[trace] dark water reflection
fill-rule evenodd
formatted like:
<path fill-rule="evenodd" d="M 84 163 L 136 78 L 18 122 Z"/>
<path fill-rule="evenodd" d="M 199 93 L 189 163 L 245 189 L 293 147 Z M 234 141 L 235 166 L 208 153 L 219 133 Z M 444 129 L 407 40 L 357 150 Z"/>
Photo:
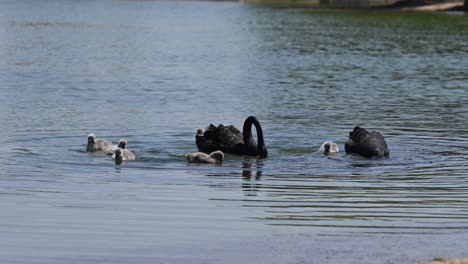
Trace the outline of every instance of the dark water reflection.
<path fill-rule="evenodd" d="M 146 263 L 150 262 L 191 263 L 410 263 L 438 256 L 466 256 L 466 248 L 462 242 L 468 234 L 468 164 L 468 78 L 468 20 L 461 14 L 427 14 L 263 8 L 236 3 L 133 1 L 107 1 L 0 1 L 0 164 L 0 202 L 3 212 L 0 222 L 0 262 L 5 263 Z M 240 126 L 248 115 L 256 115 L 263 125 L 270 157 L 263 160 L 227 155 L 222 166 L 186 164 L 182 154 L 196 150 L 194 138 L 196 128 L 221 123 Z M 347 133 L 356 125 L 376 129 L 384 133 L 392 155 L 389 159 L 369 160 L 343 155 Z M 116 142 L 126 137 L 138 160 L 117 165 L 107 155 L 83 152 L 89 132 Z M 316 151 L 324 140 L 336 141 L 343 152 L 326 158 Z"/>

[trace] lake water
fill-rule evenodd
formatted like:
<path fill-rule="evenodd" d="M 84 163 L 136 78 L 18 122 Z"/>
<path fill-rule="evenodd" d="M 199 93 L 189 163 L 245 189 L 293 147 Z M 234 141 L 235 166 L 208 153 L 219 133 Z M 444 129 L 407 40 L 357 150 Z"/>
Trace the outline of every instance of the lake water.
<path fill-rule="evenodd" d="M 430 14 L 364 11 L 341 11 L 269 8 L 237 3 L 134 1 L 26 1 L 1 0 L 0 5 L 0 263 L 413 263 L 439 256 L 456 257 L 467 256 L 468 210 L 468 16 L 461 13 Z M 257 115 L 263 126 L 269 157 L 264 160 L 227 154 L 223 166 L 186 164 L 183 154 L 196 150 L 195 130 L 210 124 L 232 124 L 240 128 L 248 115 Z M 369 160 L 349 157 L 344 154 L 344 143 L 355 124 L 380 131 L 386 138 L 391 154 L 389 159 Z M 102 153 L 84 152 L 88 133 L 116 142 L 125 137 L 138 159 L 118 166 Z M 324 140 L 335 140 L 343 152 L 332 157 L 325 157 L 316 152 Z"/>

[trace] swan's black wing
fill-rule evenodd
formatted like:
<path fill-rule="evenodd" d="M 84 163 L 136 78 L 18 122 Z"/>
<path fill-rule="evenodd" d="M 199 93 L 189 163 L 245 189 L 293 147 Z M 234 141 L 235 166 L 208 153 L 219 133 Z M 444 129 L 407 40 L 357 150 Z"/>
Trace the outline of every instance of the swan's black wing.
<path fill-rule="evenodd" d="M 239 146 L 243 144 L 243 138 L 242 134 L 238 129 L 231 125 L 229 126 L 225 126 L 221 124 L 217 127 L 211 124 L 205 131 L 203 136 L 197 136 L 197 145 L 200 151 L 208 153 L 218 150 L 229 153 L 236 153 Z"/>
<path fill-rule="evenodd" d="M 345 143 L 345 147 L 346 153 L 355 153 L 367 158 L 376 157 L 384 157 L 389 155 L 388 147 L 383 136 L 378 132 L 374 131 L 370 132 L 363 128 L 356 126 L 352 132 L 350 132 L 348 141 Z"/>

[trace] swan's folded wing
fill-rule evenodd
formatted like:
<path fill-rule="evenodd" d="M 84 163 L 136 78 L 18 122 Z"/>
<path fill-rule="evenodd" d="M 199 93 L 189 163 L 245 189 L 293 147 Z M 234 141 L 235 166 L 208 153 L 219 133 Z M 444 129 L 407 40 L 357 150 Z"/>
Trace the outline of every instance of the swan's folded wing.
<path fill-rule="evenodd" d="M 208 126 L 204 134 L 204 139 L 210 148 L 202 150 L 205 152 L 209 152 L 219 150 L 228 151 L 234 147 L 239 144 L 243 144 L 243 138 L 242 134 L 238 129 L 231 125 L 227 126 L 221 124 L 217 127 L 212 125 Z"/>
<path fill-rule="evenodd" d="M 388 147 L 385 140 L 383 136 L 378 132 L 373 131 L 370 135 L 369 138 L 369 144 L 374 146 L 375 151 L 375 155 L 381 157 L 390 155 L 389 154 L 389 152 Z"/>

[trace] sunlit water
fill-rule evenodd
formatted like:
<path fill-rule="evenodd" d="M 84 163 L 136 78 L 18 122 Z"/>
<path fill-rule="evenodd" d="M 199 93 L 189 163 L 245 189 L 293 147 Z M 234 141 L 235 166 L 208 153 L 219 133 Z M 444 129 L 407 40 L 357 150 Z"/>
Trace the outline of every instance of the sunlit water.
<path fill-rule="evenodd" d="M 468 227 L 468 16 L 459 13 L 429 14 L 265 8 L 235 3 L 134 1 L 0 1 L 0 8 L 0 263 L 410 263 L 439 256 L 467 256 Z M 196 150 L 195 129 L 213 123 L 233 124 L 240 128 L 248 115 L 256 115 L 262 123 L 270 156 L 265 160 L 227 155 L 223 166 L 186 164 L 183 154 Z M 355 124 L 377 130 L 386 137 L 392 157 L 382 160 L 367 160 L 345 156 L 343 145 Z M 117 142 L 126 137 L 138 160 L 115 166 L 109 155 L 84 153 L 88 133 Z M 316 152 L 324 140 L 335 140 L 343 152 L 330 158 Z"/>

